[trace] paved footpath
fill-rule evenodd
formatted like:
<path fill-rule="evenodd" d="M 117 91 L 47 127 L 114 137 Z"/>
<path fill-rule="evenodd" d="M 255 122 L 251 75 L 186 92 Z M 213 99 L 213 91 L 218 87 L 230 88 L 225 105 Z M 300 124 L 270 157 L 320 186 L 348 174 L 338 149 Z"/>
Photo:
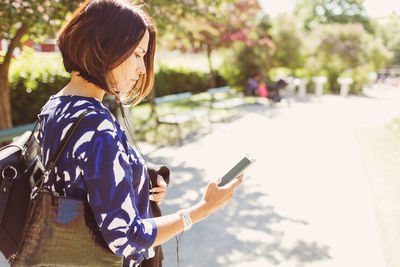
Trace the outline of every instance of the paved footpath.
<path fill-rule="evenodd" d="M 359 142 L 360 149 L 367 175 L 367 178 L 374 201 L 379 232 L 382 240 L 382 245 L 385 256 L 387 267 L 396 267 L 400 266 L 400 255 L 399 251 L 400 243 L 400 179 L 400 134 L 395 134 L 400 132 L 395 124 L 389 120 L 389 123 L 383 120 L 377 116 L 371 115 L 370 119 L 360 121 L 356 130 L 356 135 Z M 382 103 L 386 103 L 389 107 L 381 109 L 388 111 L 386 118 L 390 118 L 392 112 L 398 112 L 400 100 L 400 90 L 391 89 L 387 90 L 383 88 L 375 93 L 371 92 L 371 96 L 377 97 Z M 374 105 L 380 105 L 379 101 L 375 101 Z M 373 110 L 379 110 L 378 106 Z M 394 109 L 389 110 L 390 106 Z"/>
<path fill-rule="evenodd" d="M 256 163 L 247 173 L 243 184 L 237 191 L 230 205 L 196 225 L 183 235 L 179 246 L 181 267 L 217 266 L 319 266 L 352 267 L 356 266 L 391 267 L 400 266 L 400 261 L 395 259 L 400 244 L 399 239 L 386 237 L 398 232 L 400 213 L 397 202 L 387 203 L 400 198 L 398 194 L 390 194 L 391 198 L 377 201 L 374 197 L 383 196 L 394 180 L 387 179 L 386 187 L 380 186 L 376 192 L 373 180 L 379 180 L 380 173 L 372 173 L 371 168 L 366 168 L 366 164 L 374 164 L 365 155 L 374 154 L 371 147 L 360 148 L 372 137 L 364 131 L 366 126 L 386 125 L 391 118 L 400 116 L 400 98 L 398 90 L 376 89 L 368 93 L 373 97 L 353 97 L 325 96 L 319 98 L 296 99 L 289 108 L 283 103 L 274 108 L 262 105 L 248 105 L 241 108 L 239 117 L 226 123 L 215 124 L 211 131 L 197 137 L 187 138 L 183 146 L 176 145 L 159 147 L 141 143 L 143 152 L 152 160 L 170 166 L 172 170 L 172 183 L 162 208 L 166 214 L 198 202 L 209 179 L 220 176 L 244 154 L 249 153 L 257 159 Z M 176 266 L 176 243 L 174 239 L 164 244 L 165 266 Z M 393 165 L 399 165 L 399 157 L 392 159 Z M 381 215 L 377 209 L 387 207 Z"/>
<path fill-rule="evenodd" d="M 387 132 L 382 136 L 378 136 L 391 118 L 400 116 L 400 90 L 376 88 L 367 93 L 372 97 L 351 97 L 327 96 L 294 100 L 289 108 L 283 103 L 273 108 L 261 104 L 247 105 L 239 109 L 239 116 L 228 122 L 214 124 L 212 129 L 186 139 L 183 146 L 175 145 L 160 147 L 145 143 L 140 145 L 145 155 L 155 163 L 165 164 L 172 169 L 171 185 L 162 208 L 166 214 L 191 205 L 199 201 L 206 185 L 209 180 L 222 175 L 244 154 L 249 153 L 258 160 L 248 171 L 243 184 L 238 189 L 230 205 L 212 215 L 183 234 L 179 247 L 181 267 L 219 266 L 246 267 L 282 266 L 287 267 L 319 266 L 352 267 L 393 267 L 400 266 L 400 260 L 397 252 L 400 245 L 398 230 L 400 225 L 399 187 L 394 174 L 399 174 L 399 154 L 394 153 L 391 145 L 400 139 Z M 176 244 L 174 238 L 164 245 L 165 260 L 163 266 L 170 267 L 176 266 Z M 385 140 L 383 148 L 376 145 L 381 144 L 379 137 Z M 386 158 L 377 156 L 377 148 Z"/>

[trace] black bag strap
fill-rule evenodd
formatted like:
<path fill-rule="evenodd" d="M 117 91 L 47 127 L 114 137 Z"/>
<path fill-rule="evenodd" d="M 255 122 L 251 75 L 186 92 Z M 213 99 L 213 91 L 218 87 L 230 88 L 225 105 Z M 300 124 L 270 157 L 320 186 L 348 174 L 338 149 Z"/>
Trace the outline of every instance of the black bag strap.
<path fill-rule="evenodd" d="M 29 141 L 31 139 L 35 132 L 37 127 L 38 127 L 39 123 L 39 120 L 37 120 L 34 126 L 30 135 L 28 139 Z"/>
<path fill-rule="evenodd" d="M 96 111 L 102 112 L 98 109 L 88 109 L 81 113 L 70 128 L 69 128 L 58 149 L 56 153 L 50 161 L 46 164 L 44 172 L 40 179 L 36 182 L 33 189 L 31 193 L 31 199 L 33 199 L 39 191 L 43 190 L 45 178 L 49 176 L 50 173 L 54 168 L 58 160 L 65 149 L 71 138 L 74 132 L 84 117 L 86 115 L 91 112 Z"/>
<path fill-rule="evenodd" d="M 74 132 L 84 117 L 85 116 L 89 113 L 94 111 L 98 111 L 101 112 L 101 110 L 97 109 L 88 109 L 80 114 L 73 124 L 68 130 L 57 151 L 55 155 L 52 160 L 47 163 L 45 167 L 45 171 L 48 174 L 52 171 L 55 166 L 55 165 L 63 152 L 68 144 Z"/>
<path fill-rule="evenodd" d="M 33 197 L 39 192 L 37 191 L 43 190 L 44 184 L 44 182 L 46 178 L 54 168 L 58 160 L 68 144 L 70 140 L 76 129 L 83 119 L 87 114 L 94 111 L 98 111 L 101 112 L 101 110 L 97 109 L 88 109 L 81 113 L 68 130 L 59 147 L 56 153 L 50 161 L 46 164 L 44 173 L 41 177 L 36 183 L 34 187 L 35 187 L 31 193 L 31 199 L 35 198 Z"/>

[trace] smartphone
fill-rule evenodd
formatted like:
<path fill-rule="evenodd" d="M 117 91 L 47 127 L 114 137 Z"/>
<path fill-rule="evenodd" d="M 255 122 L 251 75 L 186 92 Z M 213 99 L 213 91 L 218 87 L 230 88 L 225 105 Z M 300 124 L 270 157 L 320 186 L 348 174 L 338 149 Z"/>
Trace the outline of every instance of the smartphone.
<path fill-rule="evenodd" d="M 233 179 L 239 176 L 250 166 L 255 162 L 255 159 L 254 159 L 248 155 L 246 155 L 230 170 L 222 177 L 221 181 L 218 185 L 219 187 L 222 186 L 226 185 L 228 183 Z"/>

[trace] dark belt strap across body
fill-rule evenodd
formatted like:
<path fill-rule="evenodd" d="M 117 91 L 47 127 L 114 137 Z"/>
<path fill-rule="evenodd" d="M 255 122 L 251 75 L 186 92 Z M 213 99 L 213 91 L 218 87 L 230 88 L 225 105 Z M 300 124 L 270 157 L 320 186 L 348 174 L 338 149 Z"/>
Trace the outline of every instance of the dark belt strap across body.
<path fill-rule="evenodd" d="M 53 169 L 61 155 L 67 146 L 74 132 L 85 115 L 91 112 L 101 110 L 93 109 L 89 109 L 82 113 L 75 121 L 62 141 L 54 157 L 46 164 L 45 171 L 41 177 L 37 182 L 35 187 L 31 194 L 31 200 L 23 235 L 20 243 L 18 252 L 9 260 L 12 266 L 122 266 L 122 258 L 111 252 L 103 238 L 87 201 L 59 195 L 49 189 L 44 188 L 44 181 L 49 174 Z"/>

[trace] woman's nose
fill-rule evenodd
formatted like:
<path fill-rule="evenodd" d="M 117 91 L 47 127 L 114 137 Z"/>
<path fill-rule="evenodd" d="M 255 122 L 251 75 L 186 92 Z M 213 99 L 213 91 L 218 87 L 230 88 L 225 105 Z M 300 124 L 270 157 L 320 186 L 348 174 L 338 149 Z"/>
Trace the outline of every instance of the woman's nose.
<path fill-rule="evenodd" d="M 145 74 L 146 70 L 146 67 L 143 59 L 141 59 L 138 66 L 137 70 L 138 74 Z"/>

